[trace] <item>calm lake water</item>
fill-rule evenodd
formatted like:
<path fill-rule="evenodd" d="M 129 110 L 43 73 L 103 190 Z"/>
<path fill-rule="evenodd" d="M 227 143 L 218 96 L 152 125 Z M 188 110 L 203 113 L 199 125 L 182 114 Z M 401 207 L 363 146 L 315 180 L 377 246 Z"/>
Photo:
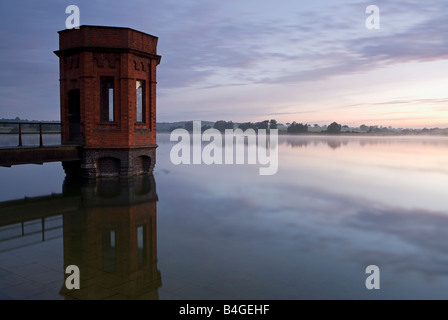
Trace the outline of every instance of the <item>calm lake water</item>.
<path fill-rule="evenodd" d="M 259 165 L 173 165 L 170 160 L 170 151 L 175 142 L 169 142 L 169 134 L 158 134 L 157 165 L 153 176 L 143 176 L 128 180 L 100 179 L 89 183 L 67 180 L 60 163 L 0 168 L 0 299 L 448 299 L 448 137 L 357 137 L 279 136 L 279 165 L 277 175 L 259 176 Z M 79 266 L 81 278 L 79 291 L 65 288 L 65 268 L 69 265 Z M 380 270 L 380 290 L 366 290 L 366 268 L 376 264 Z"/>

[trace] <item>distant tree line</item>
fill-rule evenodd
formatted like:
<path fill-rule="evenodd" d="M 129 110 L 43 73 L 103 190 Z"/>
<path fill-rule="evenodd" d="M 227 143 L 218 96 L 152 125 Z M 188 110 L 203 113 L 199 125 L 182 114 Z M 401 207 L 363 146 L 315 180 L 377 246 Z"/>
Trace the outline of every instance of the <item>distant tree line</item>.
<path fill-rule="evenodd" d="M 256 130 L 263 129 L 267 130 L 274 129 L 278 129 L 278 122 L 274 119 L 257 122 L 247 122 L 236 124 L 231 121 L 218 120 L 212 126 L 208 125 L 204 125 L 200 128 L 202 132 L 210 128 L 218 129 L 221 132 L 225 132 L 226 129 L 233 129 L 238 128 L 244 131 L 248 129 L 252 129 Z M 312 125 L 294 122 L 287 125 L 286 132 L 291 134 L 302 133 L 307 133 L 309 132 L 308 128 Z M 335 134 L 340 133 L 342 128 L 340 124 L 334 122 L 328 126 L 324 132 Z M 170 131 L 179 128 L 185 129 L 190 132 L 194 131 L 193 130 L 193 121 L 187 121 L 183 127 L 179 126 L 171 127 Z M 316 123 L 313 127 L 317 127 Z"/>
<path fill-rule="evenodd" d="M 266 120 L 259 122 L 248 122 L 242 123 L 238 125 L 238 128 L 244 131 L 248 129 L 255 129 L 253 130 L 263 129 L 267 130 L 272 129 L 278 129 L 278 124 L 276 120 L 274 119 L 270 119 L 272 120 Z"/>
<path fill-rule="evenodd" d="M 319 126 L 317 123 L 313 125 L 305 123 L 300 123 L 295 121 L 291 123 L 286 123 L 286 125 L 279 123 L 274 119 L 257 122 L 253 122 L 235 123 L 232 121 L 219 120 L 215 122 L 208 122 L 202 125 L 201 130 L 203 132 L 208 129 L 213 128 L 218 130 L 224 133 L 226 129 L 234 129 L 238 128 L 244 131 L 248 129 L 252 129 L 256 131 L 260 129 L 283 129 L 278 131 L 289 134 L 302 134 L 313 133 L 330 134 L 351 133 L 358 134 L 362 133 L 395 134 L 448 134 L 448 128 L 444 129 L 435 128 L 427 129 L 428 128 L 420 129 L 396 129 L 391 127 L 375 126 L 368 126 L 364 124 L 358 127 L 350 127 L 347 125 L 342 125 L 334 121 L 332 124 Z M 169 127 L 169 131 L 172 131 L 178 128 L 182 128 L 192 132 L 193 130 L 193 121 L 188 121 L 179 125 Z"/>
<path fill-rule="evenodd" d="M 296 123 L 295 121 L 289 125 L 287 129 L 287 133 L 307 133 L 308 131 L 308 124 Z"/>
<path fill-rule="evenodd" d="M 239 124 L 236 124 L 231 121 L 219 120 L 214 123 L 213 126 L 207 125 L 203 125 L 200 130 L 203 132 L 208 129 L 213 128 L 218 130 L 224 133 L 226 129 L 234 129 L 238 128 L 244 131 L 248 129 L 255 129 L 253 130 L 264 129 L 268 130 L 271 129 L 277 129 L 278 127 L 277 121 L 274 119 L 269 120 L 265 120 L 260 122 L 247 122 Z M 193 121 L 188 121 L 183 126 L 174 126 L 170 128 L 170 132 L 178 128 L 182 128 L 192 133 L 193 129 Z"/>
<path fill-rule="evenodd" d="M 311 127 L 311 125 L 307 124 L 298 123 L 294 121 L 287 127 L 287 133 L 291 134 L 300 133 L 308 133 L 309 131 L 309 127 Z M 338 122 L 333 122 L 324 130 L 320 131 L 332 134 L 336 134 L 340 133 L 342 129 L 342 125 L 337 123 Z M 316 129 L 318 126 L 316 123 L 314 126 Z"/>

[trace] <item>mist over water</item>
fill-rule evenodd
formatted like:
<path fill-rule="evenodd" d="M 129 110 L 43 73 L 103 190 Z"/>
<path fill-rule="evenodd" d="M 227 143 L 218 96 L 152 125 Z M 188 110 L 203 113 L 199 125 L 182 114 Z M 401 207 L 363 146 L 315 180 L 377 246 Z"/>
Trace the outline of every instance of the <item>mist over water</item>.
<path fill-rule="evenodd" d="M 277 174 L 270 176 L 259 176 L 259 165 L 175 165 L 171 163 L 169 134 L 159 134 L 154 181 L 141 177 L 128 182 L 103 180 L 90 184 L 67 181 L 60 163 L 0 168 L 0 180 L 8 185 L 0 194 L 0 212 L 5 213 L 13 206 L 23 217 L 30 210 L 23 201 L 19 206 L 9 200 L 41 196 L 52 205 L 54 215 L 44 219 L 45 241 L 42 241 L 42 217 L 34 216 L 23 224 L 0 214 L 0 297 L 7 299 L 103 299 L 115 296 L 129 299 L 446 299 L 448 295 L 448 203 L 445 198 L 448 187 L 448 137 L 279 136 Z M 64 290 L 64 266 L 69 263 L 80 265 L 81 276 L 88 272 L 89 282 L 81 282 L 82 289 L 77 294 Z M 381 290 L 367 290 L 365 269 L 368 265 L 377 265 L 381 271 Z"/>

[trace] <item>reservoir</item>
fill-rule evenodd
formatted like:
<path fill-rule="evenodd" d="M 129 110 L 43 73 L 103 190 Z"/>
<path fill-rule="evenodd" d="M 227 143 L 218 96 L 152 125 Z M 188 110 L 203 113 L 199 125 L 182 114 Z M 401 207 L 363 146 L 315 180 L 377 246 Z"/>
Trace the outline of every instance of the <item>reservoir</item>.
<path fill-rule="evenodd" d="M 61 163 L 48 163 L 41 165 L 22 165 L 0 169 L 0 299 L 341 299 L 448 299 L 448 137 L 424 136 L 372 136 L 280 135 L 278 143 L 278 169 L 275 175 L 259 175 L 259 166 L 247 164 L 217 165 L 195 164 L 174 165 L 170 160 L 170 150 L 177 143 L 170 141 L 169 134 L 157 134 L 157 161 L 153 176 L 140 176 L 129 179 L 100 179 L 89 182 L 66 178 Z M 78 265 L 80 273 L 80 289 L 68 290 L 65 284 L 67 265 Z M 380 289 L 366 289 L 366 267 L 376 265 L 380 271 Z"/>

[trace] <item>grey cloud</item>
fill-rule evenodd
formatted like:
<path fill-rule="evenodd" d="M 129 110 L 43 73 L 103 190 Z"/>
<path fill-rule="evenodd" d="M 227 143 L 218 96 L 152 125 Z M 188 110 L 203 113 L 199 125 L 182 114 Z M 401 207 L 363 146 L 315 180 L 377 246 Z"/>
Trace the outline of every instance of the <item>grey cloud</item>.
<path fill-rule="evenodd" d="M 301 11 L 298 5 L 295 21 L 272 16 L 268 18 L 242 18 L 225 11 L 226 3 L 195 1 L 180 4 L 176 1 L 162 1 L 150 2 L 141 0 L 129 2 L 98 1 L 80 4 L 82 24 L 96 24 L 128 26 L 159 36 L 159 53 L 163 58 L 158 70 L 159 89 L 172 89 L 191 86 L 202 88 L 257 83 L 285 84 L 324 79 L 337 75 L 367 71 L 382 65 L 412 61 L 424 61 L 448 58 L 447 22 L 445 18 L 446 2 L 436 1 L 430 5 L 415 1 L 400 1 L 382 4 L 385 24 L 388 17 L 419 15 L 421 22 L 401 31 L 378 37 L 359 36 L 356 31 L 364 25 L 364 4 L 342 5 L 335 4 L 324 11 Z M 30 1 L 0 3 L 0 11 L 4 13 L 0 26 L 0 67 L 2 71 L 0 82 L 2 87 L 16 87 L 10 92 L 20 93 L 25 85 L 32 92 L 43 82 L 56 84 L 54 89 L 48 86 L 45 90 L 48 95 L 58 94 L 57 81 L 57 59 L 52 52 L 58 48 L 58 36 L 56 32 L 65 28 L 65 7 L 72 3 L 54 0 L 42 2 Z M 42 114 L 55 112 L 46 106 L 41 106 Z M 1 108 L 11 97 L 0 97 Z M 169 93 L 159 90 L 161 95 Z"/>
<path fill-rule="evenodd" d="M 401 238 L 404 242 L 414 247 L 418 254 L 398 253 L 390 254 L 390 258 L 384 257 L 383 263 L 400 270 L 417 270 L 430 276 L 441 275 L 447 275 L 448 271 L 445 266 L 448 262 L 448 249 L 446 233 L 446 228 L 448 225 L 448 217 L 441 213 L 418 210 L 406 210 L 398 208 L 389 208 L 377 209 L 371 208 L 368 210 L 361 210 L 357 215 L 349 217 L 344 222 L 349 226 L 358 229 L 368 230 L 371 232 L 378 232 L 386 236 L 397 237 Z M 415 261 L 411 264 L 402 262 Z"/>

